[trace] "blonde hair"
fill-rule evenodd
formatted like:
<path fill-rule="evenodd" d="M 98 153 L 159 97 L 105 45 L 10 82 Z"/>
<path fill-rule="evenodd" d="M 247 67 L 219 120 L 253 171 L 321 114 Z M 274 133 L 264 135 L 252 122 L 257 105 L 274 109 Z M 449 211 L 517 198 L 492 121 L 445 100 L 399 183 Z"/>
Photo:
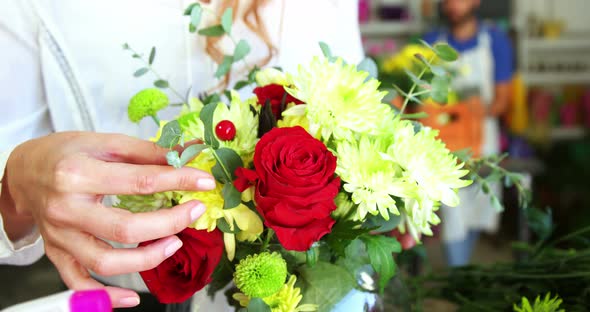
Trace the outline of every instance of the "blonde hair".
<path fill-rule="evenodd" d="M 276 54 L 278 50 L 273 44 L 267 31 L 265 24 L 260 15 L 260 9 L 270 0 L 251 0 L 239 18 L 244 22 L 248 29 L 264 42 L 268 50 L 266 56 L 255 63 L 259 67 L 266 66 Z M 207 37 L 205 47 L 206 52 L 215 62 L 219 64 L 223 61 L 224 55 L 223 51 L 218 47 L 218 43 L 221 39 L 221 37 Z M 238 14 L 240 14 L 239 2 L 243 3 L 247 1 L 233 0 L 220 0 L 222 2 L 218 9 L 219 17 L 228 8 L 232 7 L 234 14 L 233 19 L 236 20 Z M 231 73 L 228 73 L 224 78 L 221 86 L 226 87 L 229 82 Z M 200 0 L 204 3 L 210 3 L 212 0 Z"/>

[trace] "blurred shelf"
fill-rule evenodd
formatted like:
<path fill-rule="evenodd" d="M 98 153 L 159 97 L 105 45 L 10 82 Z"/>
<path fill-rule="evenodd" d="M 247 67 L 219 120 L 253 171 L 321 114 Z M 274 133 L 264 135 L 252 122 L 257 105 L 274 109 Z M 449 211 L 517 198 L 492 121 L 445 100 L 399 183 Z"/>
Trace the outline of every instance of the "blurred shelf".
<path fill-rule="evenodd" d="M 524 72 L 524 78 L 525 82 L 529 85 L 540 86 L 548 85 L 579 84 L 590 84 L 590 72 L 586 71 L 587 72 L 577 72 L 573 73 L 561 72 L 557 73 L 553 72 L 545 72 L 541 73 L 535 72 Z"/>
<path fill-rule="evenodd" d="M 584 34 L 584 36 L 553 38 L 555 39 L 547 38 L 524 38 L 524 43 L 527 48 L 528 52 L 535 51 L 553 51 L 576 50 L 590 50 L 590 36 Z"/>
<path fill-rule="evenodd" d="M 551 129 L 550 136 L 551 136 L 551 140 L 556 141 L 573 140 L 582 139 L 587 135 L 588 131 L 585 127 L 577 126 L 575 127 L 559 127 Z"/>
<path fill-rule="evenodd" d="M 410 21 L 372 21 L 360 24 L 361 35 L 372 37 L 397 36 L 401 35 L 405 36 L 417 34 L 420 32 L 421 28 L 419 23 Z"/>

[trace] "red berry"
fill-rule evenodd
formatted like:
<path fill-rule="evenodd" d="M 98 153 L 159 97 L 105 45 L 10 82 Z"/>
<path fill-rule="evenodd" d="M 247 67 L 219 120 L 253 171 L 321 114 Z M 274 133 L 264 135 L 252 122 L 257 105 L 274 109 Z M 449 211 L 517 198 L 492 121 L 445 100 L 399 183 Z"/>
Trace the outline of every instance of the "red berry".
<path fill-rule="evenodd" d="M 230 141 L 234 139 L 236 134 L 236 128 L 232 121 L 227 120 L 223 120 L 218 123 L 215 129 L 216 136 L 221 140 L 224 141 Z"/>

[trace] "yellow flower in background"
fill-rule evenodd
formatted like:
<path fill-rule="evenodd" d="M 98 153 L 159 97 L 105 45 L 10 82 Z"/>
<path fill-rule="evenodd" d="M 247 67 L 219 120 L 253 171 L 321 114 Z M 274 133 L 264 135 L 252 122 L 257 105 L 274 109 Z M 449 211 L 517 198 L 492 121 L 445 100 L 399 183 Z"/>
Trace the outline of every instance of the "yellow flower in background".
<path fill-rule="evenodd" d="M 434 52 L 430 49 L 420 44 L 411 44 L 406 46 L 399 52 L 382 61 L 382 70 L 386 73 L 403 72 L 405 69 L 410 70 L 418 68 L 423 68 L 424 64 L 415 57 L 416 54 L 420 54 L 429 60 L 435 56 Z"/>
<path fill-rule="evenodd" d="M 295 287 L 296 279 L 296 275 L 291 275 L 287 283 L 275 294 L 271 296 L 263 298 L 263 301 L 270 307 L 272 312 L 308 312 L 317 311 L 318 307 L 317 305 L 310 304 L 298 305 L 302 301 L 301 288 Z M 232 297 L 239 302 L 242 307 L 247 307 L 251 300 L 252 299 L 242 293 L 236 293 Z"/>
<path fill-rule="evenodd" d="M 257 73 L 255 78 L 258 85 L 260 86 L 264 86 L 272 84 L 278 84 L 284 86 L 288 86 L 292 84 L 292 82 L 286 74 L 279 70 L 275 68 L 270 67 L 261 70 Z"/>

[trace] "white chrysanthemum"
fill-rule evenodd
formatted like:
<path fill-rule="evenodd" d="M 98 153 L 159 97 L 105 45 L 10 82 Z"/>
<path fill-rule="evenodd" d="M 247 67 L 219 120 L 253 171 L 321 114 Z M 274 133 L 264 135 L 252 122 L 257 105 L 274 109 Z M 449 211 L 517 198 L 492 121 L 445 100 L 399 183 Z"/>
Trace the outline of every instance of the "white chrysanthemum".
<path fill-rule="evenodd" d="M 412 197 L 417 186 L 403 179 L 401 168 L 394 163 L 383 159 L 378 152 L 387 150 L 390 140 L 386 138 L 369 138 L 363 135 L 358 142 L 341 141 L 337 142 L 337 150 L 338 164 L 336 172 L 344 183 L 344 190 L 352 194 L 352 200 L 358 207 L 355 220 L 364 220 L 368 214 L 376 215 L 380 213 L 384 219 L 389 220 L 389 212 L 400 215 L 394 197 Z"/>
<path fill-rule="evenodd" d="M 420 234 L 431 236 L 432 232 L 431 225 L 436 225 L 440 223 L 440 220 L 436 213 L 439 207 L 439 203 L 429 200 L 422 196 L 422 200 L 420 203 L 417 199 L 411 198 L 404 199 L 404 206 L 401 210 L 401 219 L 399 227 L 401 233 L 409 232 L 416 241 L 420 241 Z"/>
<path fill-rule="evenodd" d="M 402 167 L 404 171 L 404 176 L 411 181 L 416 183 L 428 200 L 439 202 L 452 207 L 459 204 L 459 198 L 457 194 L 457 189 L 470 185 L 472 181 L 461 179 L 468 174 L 468 170 L 462 169 L 464 164 L 458 162 L 456 157 L 447 149 L 442 141 L 436 138 L 438 131 L 428 128 L 424 128 L 415 134 L 414 127 L 410 121 L 395 119 L 392 129 L 394 137 L 393 144 L 388 148 L 387 153 L 383 157 Z"/>
<path fill-rule="evenodd" d="M 380 92 L 378 88 L 380 83 L 375 79 L 366 80 L 369 74 L 363 71 L 358 71 L 355 65 L 345 65 L 341 59 L 331 62 L 323 58 L 314 58 L 308 67 L 300 66 L 297 74 L 292 76 L 293 88 L 286 88 L 290 94 L 304 102 L 305 106 L 297 105 L 290 111 L 285 112 L 284 115 L 306 113 L 310 123 L 310 133 L 315 136 L 319 132 L 326 142 L 333 136 L 337 139 L 345 139 L 350 140 L 354 137 L 354 133 L 365 134 L 376 134 L 378 126 L 385 115 L 392 109 L 381 102 L 386 92 Z"/>
<path fill-rule="evenodd" d="M 268 67 L 257 72 L 255 79 L 256 79 L 256 83 L 260 86 L 264 86 L 272 84 L 277 84 L 287 86 L 291 84 L 291 82 L 286 74 L 276 68 Z"/>

